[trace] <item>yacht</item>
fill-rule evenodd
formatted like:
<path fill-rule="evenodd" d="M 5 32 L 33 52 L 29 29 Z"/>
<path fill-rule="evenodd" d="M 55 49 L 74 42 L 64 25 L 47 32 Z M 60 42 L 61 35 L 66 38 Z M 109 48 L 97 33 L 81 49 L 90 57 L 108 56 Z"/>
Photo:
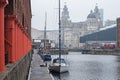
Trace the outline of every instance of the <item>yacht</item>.
<path fill-rule="evenodd" d="M 54 58 L 52 62 L 49 66 L 49 71 L 52 72 L 56 72 L 61 73 L 68 72 L 68 65 L 65 60 L 64 58 L 55 58 L 55 60 Z"/>
<path fill-rule="evenodd" d="M 58 58 L 54 58 L 52 61 L 52 63 L 48 66 L 50 67 L 48 67 L 50 71 L 52 71 L 60 73 L 64 72 L 68 72 L 68 66 L 64 58 L 61 58 L 62 51 L 61 50 L 61 26 L 60 13 L 60 0 L 59 1 L 59 52 L 58 50 L 59 54 Z"/>

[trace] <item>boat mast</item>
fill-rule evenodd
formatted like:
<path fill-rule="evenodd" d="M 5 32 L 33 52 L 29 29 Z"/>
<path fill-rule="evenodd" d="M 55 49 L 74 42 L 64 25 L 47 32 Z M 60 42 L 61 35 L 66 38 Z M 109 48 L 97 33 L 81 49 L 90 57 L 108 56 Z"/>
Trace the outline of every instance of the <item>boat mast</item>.
<path fill-rule="evenodd" d="M 45 11 L 45 21 L 44 34 L 44 52 L 46 52 L 46 29 L 47 17 L 47 13 Z"/>
<path fill-rule="evenodd" d="M 60 0 L 59 1 L 59 10 L 58 8 L 59 12 L 59 60 L 60 58 L 61 59 L 61 24 L 60 15 L 60 6 L 61 8 L 60 4 Z M 61 64 L 61 62 L 62 61 L 60 59 L 60 62 Z"/>

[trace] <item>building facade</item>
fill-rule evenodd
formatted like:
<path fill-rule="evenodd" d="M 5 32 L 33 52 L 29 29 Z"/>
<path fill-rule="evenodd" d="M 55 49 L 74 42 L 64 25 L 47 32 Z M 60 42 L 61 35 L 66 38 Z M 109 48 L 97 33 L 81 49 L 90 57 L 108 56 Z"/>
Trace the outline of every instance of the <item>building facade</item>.
<path fill-rule="evenodd" d="M 106 20 L 105 22 L 105 26 L 109 26 L 117 23 L 116 22 L 115 20 Z"/>
<path fill-rule="evenodd" d="M 32 16 L 31 9 L 31 0 L 8 0 L 9 4 L 5 7 L 5 15 L 11 15 L 15 14 L 17 18 L 18 18 L 20 23 L 23 27 L 25 31 L 29 34 L 29 37 L 31 37 L 31 20 Z"/>
<path fill-rule="evenodd" d="M 85 44 L 81 47 L 84 48 L 91 48 L 95 47 L 93 48 L 98 48 L 99 46 L 99 49 L 101 45 L 107 43 L 114 43 L 116 46 L 117 38 L 119 43 L 119 38 L 118 40 L 117 35 L 120 35 L 118 34 L 117 33 L 117 29 L 118 31 L 116 24 L 110 26 L 109 26 L 108 26 L 104 28 L 102 28 L 98 31 L 90 33 L 87 34 L 80 37 L 80 43 L 83 44 L 81 43 Z M 96 47 L 95 46 L 95 44 L 97 44 Z"/>
<path fill-rule="evenodd" d="M 103 14 L 102 10 L 101 13 L 99 8 L 98 10 L 98 6 L 95 6 L 94 12 L 91 10 L 87 17 L 87 20 L 82 22 L 72 22 L 70 19 L 69 12 L 66 4 L 65 4 L 62 12 L 61 21 L 61 25 L 62 29 L 61 27 L 62 33 L 62 42 L 61 40 L 62 44 L 62 47 L 73 48 L 78 48 L 80 47 L 79 38 L 79 37 L 87 32 L 92 32 L 96 30 L 99 30 L 102 26 L 103 28 Z"/>
<path fill-rule="evenodd" d="M 2 72 L 6 71 L 6 67 L 8 66 L 5 66 L 9 63 L 14 63 L 18 61 L 25 55 L 27 55 L 28 51 L 32 50 L 31 49 L 31 16 L 32 18 L 31 13 L 31 5 L 30 0 L 0 0 L 0 31 L 1 29 L 0 34 L 0 60 L 1 58 L 0 63 L 0 72 Z M 23 67 L 23 69 L 25 72 L 21 72 L 21 74 L 28 72 L 25 70 L 24 69 L 27 69 Z M 25 67 L 27 67 L 28 69 L 29 63 L 28 65 L 29 61 L 25 61 L 28 62 Z M 6 72 L 9 73 L 9 71 Z M 2 80 L 1 78 L 0 80 Z M 18 80 L 17 78 L 16 80 Z M 23 78 L 22 80 L 24 80 Z"/>
<path fill-rule="evenodd" d="M 58 44 L 58 39 L 59 41 L 58 37 L 59 33 L 58 35 L 58 30 L 46 30 L 46 40 L 47 40 L 51 41 L 48 43 L 54 44 L 56 47 Z M 44 40 L 44 30 L 39 30 L 32 28 L 31 32 L 32 38 L 33 39 L 40 40 Z"/>

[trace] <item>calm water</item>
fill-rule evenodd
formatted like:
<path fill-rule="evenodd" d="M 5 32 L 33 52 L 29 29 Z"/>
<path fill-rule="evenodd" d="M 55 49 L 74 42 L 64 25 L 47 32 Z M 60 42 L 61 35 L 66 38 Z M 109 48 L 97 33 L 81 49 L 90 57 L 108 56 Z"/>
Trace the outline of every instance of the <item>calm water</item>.
<path fill-rule="evenodd" d="M 104 55 L 84 55 L 77 52 L 76 53 L 70 52 L 72 53 L 68 53 L 70 54 L 66 56 L 68 57 L 64 56 L 66 59 L 67 57 L 68 62 L 70 66 L 69 67 L 69 71 L 68 73 L 64 73 L 60 75 L 56 75 L 56 74 L 54 75 L 55 79 L 56 80 L 120 80 L 120 56 Z M 55 57 L 54 55 L 53 57 Z"/>

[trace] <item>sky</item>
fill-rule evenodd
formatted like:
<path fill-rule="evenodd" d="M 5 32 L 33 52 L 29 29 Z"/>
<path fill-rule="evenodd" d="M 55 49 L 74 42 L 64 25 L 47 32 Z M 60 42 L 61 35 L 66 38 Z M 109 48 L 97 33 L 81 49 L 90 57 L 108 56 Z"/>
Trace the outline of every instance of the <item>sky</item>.
<path fill-rule="evenodd" d="M 116 20 L 116 18 L 120 17 L 120 8 L 119 10 L 120 4 L 120 0 L 61 0 L 61 13 L 62 11 L 62 10 L 65 4 L 65 2 L 68 8 L 70 18 L 72 22 L 77 22 L 86 21 L 87 19 L 87 15 L 89 14 L 91 9 L 94 10 L 94 9 L 97 4 L 98 8 L 100 8 L 104 9 L 104 21 L 109 20 L 107 19 L 112 20 Z M 60 0 L 31 0 L 32 16 L 32 27 L 40 30 L 44 30 L 45 22 L 45 12 L 47 12 L 47 28 L 45 29 L 50 30 L 57 30 L 58 28 L 58 1 Z"/>

